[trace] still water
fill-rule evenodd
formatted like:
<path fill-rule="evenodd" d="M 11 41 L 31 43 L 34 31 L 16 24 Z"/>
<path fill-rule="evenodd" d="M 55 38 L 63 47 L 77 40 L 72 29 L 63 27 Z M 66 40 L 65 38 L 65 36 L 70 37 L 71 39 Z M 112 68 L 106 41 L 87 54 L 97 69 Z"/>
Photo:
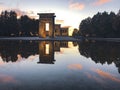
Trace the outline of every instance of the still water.
<path fill-rule="evenodd" d="M 116 42 L 98 42 L 94 41 L 80 42 L 70 42 L 66 41 L 62 42 L 54 41 L 55 42 L 45 41 L 0 41 L 0 90 L 120 90 L 120 43 Z"/>

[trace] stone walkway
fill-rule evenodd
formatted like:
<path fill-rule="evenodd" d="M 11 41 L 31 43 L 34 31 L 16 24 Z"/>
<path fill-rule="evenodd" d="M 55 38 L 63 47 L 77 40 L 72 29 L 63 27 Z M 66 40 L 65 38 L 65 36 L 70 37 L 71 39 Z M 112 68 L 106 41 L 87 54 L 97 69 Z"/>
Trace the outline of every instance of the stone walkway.
<path fill-rule="evenodd" d="M 75 39 L 77 38 L 69 37 L 61 37 L 47 38 L 33 37 L 1 37 L 0 40 L 27 40 L 25 41 L 30 40 L 34 41 L 32 40 L 37 41 L 82 41 L 83 39 L 83 38 Z M 120 42 L 120 38 L 84 38 L 84 40 L 88 39 L 89 40 L 103 41 L 107 41 L 116 42 Z"/>
<path fill-rule="evenodd" d="M 120 42 L 120 38 L 87 38 L 88 40 L 92 40 L 101 41 L 105 41 L 116 42 Z"/>
<path fill-rule="evenodd" d="M 45 41 L 81 41 L 81 39 L 76 39 L 72 37 L 60 37 L 50 38 L 46 38 L 32 37 L 3 37 L 1 38 L 0 39 L 1 40 L 32 40 Z"/>

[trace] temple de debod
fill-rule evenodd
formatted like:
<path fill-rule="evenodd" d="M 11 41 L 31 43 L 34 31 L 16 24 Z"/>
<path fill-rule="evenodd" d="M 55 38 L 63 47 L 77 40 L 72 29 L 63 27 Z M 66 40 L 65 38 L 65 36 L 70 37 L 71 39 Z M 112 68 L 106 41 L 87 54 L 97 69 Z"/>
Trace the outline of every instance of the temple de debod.
<path fill-rule="evenodd" d="M 40 13 L 36 14 L 39 18 L 40 19 L 34 18 L 30 18 L 30 17 L 26 15 L 21 15 L 18 19 L 18 13 L 14 11 L 4 10 L 6 11 L 2 11 L 0 15 L 0 36 L 2 40 L 2 37 L 38 37 L 43 39 L 52 38 L 60 38 L 65 39 L 61 37 L 67 37 L 72 36 L 78 39 L 81 39 L 81 37 L 86 38 L 119 38 L 120 36 L 120 29 L 119 31 L 120 25 L 120 9 L 117 13 L 110 11 L 112 12 L 103 11 L 105 12 L 99 12 L 93 16 L 84 19 L 79 23 L 78 28 L 73 27 L 69 25 L 69 23 L 68 21 L 68 25 L 64 25 L 64 23 L 60 23 L 65 20 L 61 20 L 61 19 L 58 21 L 62 21 L 58 23 L 57 20 L 58 16 L 56 12 L 54 13 Z M 70 22 L 74 23 L 73 21 Z M 70 19 L 71 21 L 71 18 Z"/>
<path fill-rule="evenodd" d="M 55 13 L 38 13 L 39 17 L 39 35 L 38 33 L 39 37 L 45 38 L 48 37 L 53 38 L 57 36 L 68 36 L 68 27 L 61 28 L 61 25 L 59 24 L 55 24 L 55 16 L 56 18 Z"/>
<path fill-rule="evenodd" d="M 120 0 L 0 0 L 0 90 L 120 90 Z"/>

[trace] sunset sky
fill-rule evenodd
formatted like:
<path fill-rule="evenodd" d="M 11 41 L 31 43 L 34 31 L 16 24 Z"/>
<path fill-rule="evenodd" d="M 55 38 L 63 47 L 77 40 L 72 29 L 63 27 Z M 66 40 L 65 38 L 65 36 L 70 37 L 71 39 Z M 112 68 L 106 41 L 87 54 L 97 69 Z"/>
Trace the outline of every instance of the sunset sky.
<path fill-rule="evenodd" d="M 87 16 L 91 16 L 91 17 L 99 11 L 99 12 L 108 11 L 106 12 L 114 11 L 116 14 L 120 8 L 120 0 L 0 0 L 0 11 L 5 10 L 15 10 L 18 14 L 19 15 L 24 15 L 26 14 L 30 16 L 31 17 L 38 18 L 37 12 L 38 13 L 53 13 L 53 11 L 56 15 L 56 23 L 60 23 L 64 26 L 71 26 L 75 28 L 78 28 L 80 23 L 82 19 L 89 17 Z"/>

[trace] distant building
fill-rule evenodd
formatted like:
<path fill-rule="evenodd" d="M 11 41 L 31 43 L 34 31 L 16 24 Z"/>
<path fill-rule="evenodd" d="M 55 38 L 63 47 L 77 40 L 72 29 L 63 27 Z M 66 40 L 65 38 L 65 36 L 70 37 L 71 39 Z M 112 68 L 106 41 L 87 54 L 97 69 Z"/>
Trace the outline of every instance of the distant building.
<path fill-rule="evenodd" d="M 68 36 L 68 33 L 69 27 L 61 27 L 61 24 L 55 24 L 55 31 L 54 32 L 55 36 Z"/>
<path fill-rule="evenodd" d="M 66 27 L 62 27 L 61 30 L 61 36 L 68 36 L 68 29 L 70 28 Z"/>

